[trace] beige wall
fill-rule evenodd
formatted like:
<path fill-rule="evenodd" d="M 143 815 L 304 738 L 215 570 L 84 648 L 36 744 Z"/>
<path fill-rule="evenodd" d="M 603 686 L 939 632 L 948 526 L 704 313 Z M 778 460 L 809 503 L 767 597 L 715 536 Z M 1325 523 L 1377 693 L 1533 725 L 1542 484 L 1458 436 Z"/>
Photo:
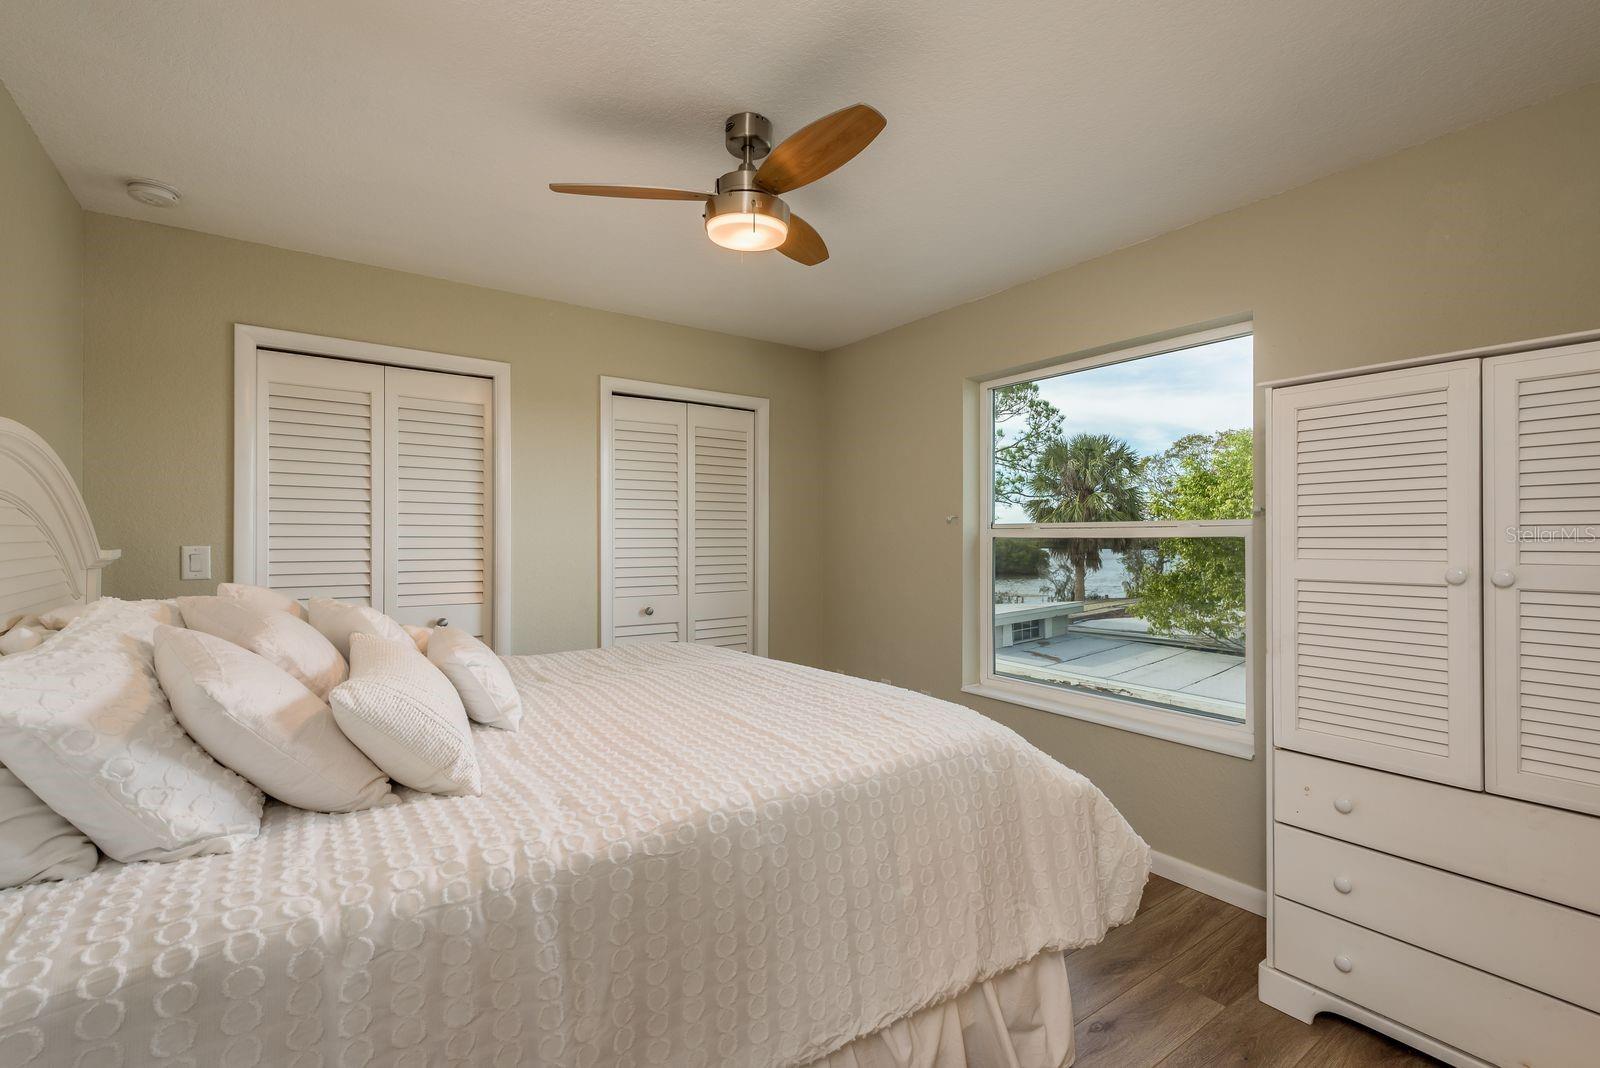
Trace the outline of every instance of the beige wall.
<path fill-rule="evenodd" d="M 92 213 L 87 216 L 89 278 L 86 324 L 85 493 L 104 545 L 123 549 L 123 559 L 105 573 L 109 594 L 135 596 L 205 592 L 230 573 L 233 325 L 238 322 L 505 361 L 513 365 L 514 648 L 532 651 L 591 646 L 597 641 L 597 503 L 598 377 L 607 374 L 771 398 L 771 653 L 790 660 L 815 661 L 818 649 L 820 537 L 815 518 L 820 506 L 821 358 L 817 353 Z M 213 582 L 182 582 L 177 578 L 180 544 L 213 546 Z"/>
<path fill-rule="evenodd" d="M 1240 760 L 1025 708 L 961 695 L 965 576 L 975 564 L 976 526 L 945 525 L 945 514 L 965 514 L 963 469 L 975 449 L 962 409 L 969 378 L 1226 318 L 1254 315 L 1257 381 L 1600 327 L 1600 85 L 1395 155 L 828 354 L 824 665 L 966 702 L 1010 726 L 1101 785 L 1154 848 L 1259 887 L 1264 881 L 1264 762 Z"/>
<path fill-rule="evenodd" d="M 82 471 L 82 316 L 84 273 L 84 214 L 4 87 L 0 85 L 0 416 L 16 419 L 38 432 L 52 445 L 76 477 Z"/>

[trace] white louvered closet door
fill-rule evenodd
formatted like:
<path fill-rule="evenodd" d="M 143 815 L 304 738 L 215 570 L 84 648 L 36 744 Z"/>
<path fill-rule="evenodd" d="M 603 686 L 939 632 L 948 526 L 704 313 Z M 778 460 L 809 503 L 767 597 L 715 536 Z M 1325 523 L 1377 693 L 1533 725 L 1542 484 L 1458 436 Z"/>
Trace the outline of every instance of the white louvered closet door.
<path fill-rule="evenodd" d="M 392 563 L 385 573 L 384 611 L 402 623 L 432 626 L 444 621 L 491 642 L 493 424 L 492 383 L 487 379 L 390 367 L 385 369 L 386 455 L 384 470 L 386 501 L 384 540 Z"/>
<path fill-rule="evenodd" d="M 1486 593 L 1486 680 L 1489 788 L 1498 793 L 1600 814 L 1600 345 L 1591 344 L 1553 351 L 1498 357 L 1485 361 L 1485 557 L 1490 581 Z"/>
<path fill-rule="evenodd" d="M 755 416 L 751 411 L 691 404 L 686 407 L 690 448 L 689 480 L 690 520 L 688 564 L 688 635 L 693 642 L 752 652 L 755 514 L 754 450 Z"/>
<path fill-rule="evenodd" d="M 612 400 L 609 433 L 610 529 L 602 535 L 609 538 L 611 629 L 603 638 L 614 644 L 684 640 L 686 630 L 689 527 L 687 501 L 688 477 L 687 406 L 683 403 L 616 395 Z"/>
<path fill-rule="evenodd" d="M 1271 642 L 1276 741 L 1279 746 L 1470 788 L 1483 784 L 1481 644 L 1479 362 L 1474 360 L 1275 390 L 1269 448 L 1275 598 Z"/>
<path fill-rule="evenodd" d="M 384 512 L 384 489 L 379 471 L 384 449 L 384 367 L 263 350 L 257 361 L 254 581 L 299 599 L 320 595 L 381 606 L 385 559 L 380 532 L 374 529 L 375 518 Z"/>

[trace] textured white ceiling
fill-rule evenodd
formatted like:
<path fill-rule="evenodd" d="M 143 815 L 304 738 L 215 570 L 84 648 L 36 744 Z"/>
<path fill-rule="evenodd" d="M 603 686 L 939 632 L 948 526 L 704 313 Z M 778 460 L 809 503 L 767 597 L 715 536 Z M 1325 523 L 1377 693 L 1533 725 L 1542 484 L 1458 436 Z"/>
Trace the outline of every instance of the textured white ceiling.
<path fill-rule="evenodd" d="M 831 348 L 1600 78 L 1600 3 L 1589 0 L 1061 0 L 1057 2 L 669 0 L 6 0 L 0 7 L 0 74 L 84 207 L 297 249 L 819 349 Z M 788 199 L 828 240 L 833 259 L 806 269 L 773 254 L 739 256 L 708 243 L 695 205 L 562 197 L 545 190 L 549 180 L 706 187 L 733 163 L 721 145 L 722 118 L 744 108 L 768 114 L 780 137 L 820 114 L 862 100 L 886 114 L 889 128 L 861 158 Z M 121 191 L 126 176 L 156 176 L 182 189 L 183 206 L 167 212 L 138 206 Z"/>

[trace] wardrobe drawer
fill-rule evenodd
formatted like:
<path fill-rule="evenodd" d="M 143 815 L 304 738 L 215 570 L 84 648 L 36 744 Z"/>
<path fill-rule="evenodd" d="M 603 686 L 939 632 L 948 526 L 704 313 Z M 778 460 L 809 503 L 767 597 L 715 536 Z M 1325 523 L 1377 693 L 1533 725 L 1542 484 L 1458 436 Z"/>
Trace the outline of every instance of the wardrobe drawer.
<path fill-rule="evenodd" d="M 1546 995 L 1279 897 L 1275 901 L 1274 964 L 1278 969 L 1492 1063 L 1510 1068 L 1592 1068 L 1600 1041 L 1600 1016 Z"/>
<path fill-rule="evenodd" d="M 1274 816 L 1276 820 L 1600 914 L 1600 818 L 1432 783 L 1283 750 L 1274 751 Z"/>
<path fill-rule="evenodd" d="M 1281 824 L 1275 828 L 1274 872 L 1276 894 L 1600 1012 L 1600 917 Z"/>

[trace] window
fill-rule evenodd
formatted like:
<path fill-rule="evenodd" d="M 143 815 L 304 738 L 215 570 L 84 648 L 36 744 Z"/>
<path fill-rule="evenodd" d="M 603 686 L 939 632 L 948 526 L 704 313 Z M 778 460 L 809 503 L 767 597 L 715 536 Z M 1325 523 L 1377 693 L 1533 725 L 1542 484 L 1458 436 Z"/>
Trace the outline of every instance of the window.
<path fill-rule="evenodd" d="M 1011 635 L 1013 643 L 1041 639 L 1043 635 L 1043 619 L 1034 619 L 1028 621 L 1013 623 L 1011 627 Z"/>
<path fill-rule="evenodd" d="M 1254 753 L 1249 711 L 1247 580 L 1254 494 L 1252 337 L 1244 325 L 983 382 L 981 403 L 987 521 L 982 530 L 981 571 L 980 679 L 969 691 L 1242 756 Z"/>

